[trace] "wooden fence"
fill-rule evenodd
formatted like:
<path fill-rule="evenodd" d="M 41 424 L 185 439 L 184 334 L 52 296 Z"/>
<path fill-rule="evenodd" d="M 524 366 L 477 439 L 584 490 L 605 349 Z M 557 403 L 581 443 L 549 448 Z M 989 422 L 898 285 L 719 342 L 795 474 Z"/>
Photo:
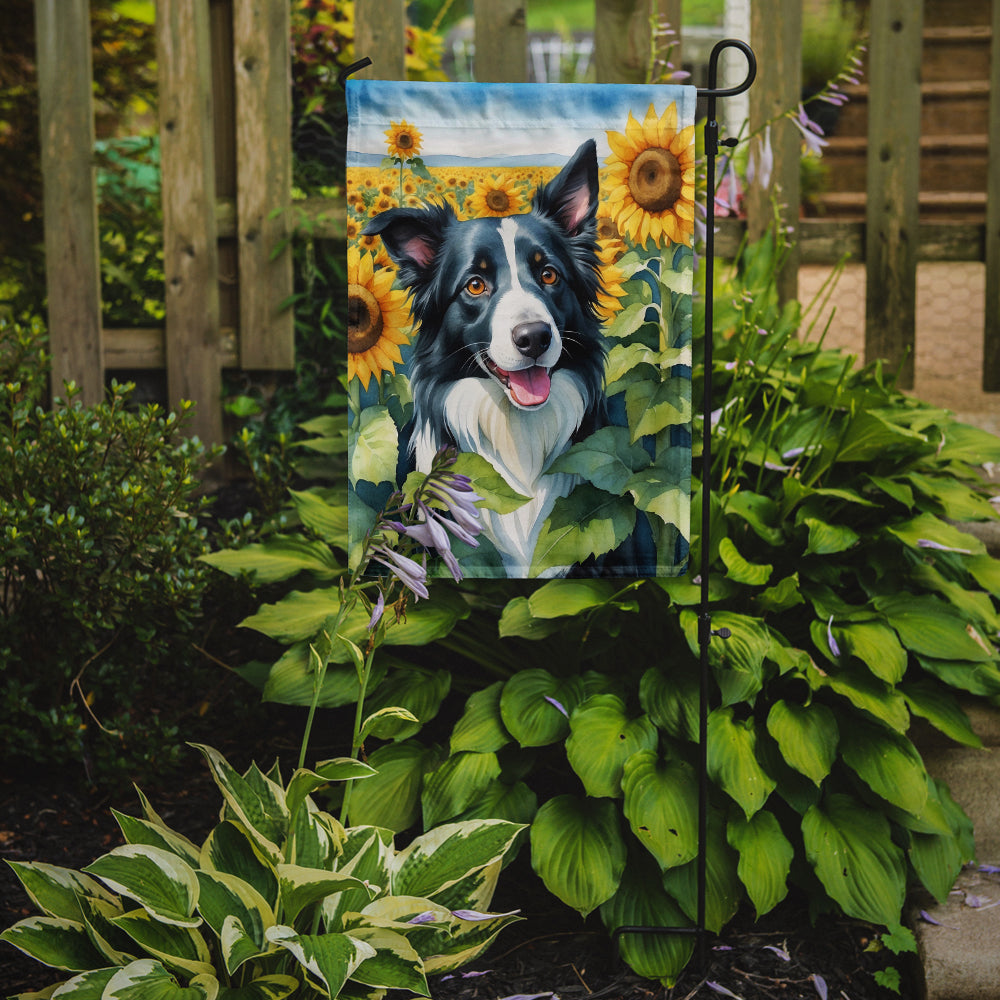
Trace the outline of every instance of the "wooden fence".
<path fill-rule="evenodd" d="M 36 0 L 51 348 L 54 386 L 73 378 L 87 401 L 100 399 L 107 369 L 166 369 L 169 401 L 190 398 L 198 403 L 196 432 L 205 441 L 222 441 L 221 369 L 280 370 L 293 367 L 292 314 L 281 306 L 292 291 L 291 254 L 276 251 L 290 236 L 291 172 L 289 38 L 289 0 L 157 0 L 157 17 L 166 286 L 166 328 L 110 331 L 101 325 L 87 0 Z M 1000 391 L 1000 156 L 1000 0 L 993 0 L 987 208 L 985 223 L 921 222 L 918 213 L 920 66 L 923 3 L 916 0 L 871 0 L 868 95 L 867 204 L 865 221 L 801 219 L 787 208 L 784 223 L 797 231 L 797 244 L 780 281 L 784 296 L 795 295 L 799 263 L 837 261 L 847 251 L 867 269 L 866 357 L 883 357 L 895 366 L 910 351 L 902 380 L 912 385 L 917 261 L 986 261 L 983 386 L 989 391 Z M 750 94 L 750 128 L 799 103 L 802 0 L 753 0 L 750 32 L 760 71 Z M 595 0 L 594 64 L 597 82 L 643 82 L 650 57 L 650 17 L 662 18 L 681 29 L 679 53 L 683 53 L 682 0 Z M 477 80 L 519 81 L 527 78 L 525 0 L 474 0 Z M 758 234 L 771 218 L 771 197 L 799 206 L 799 136 L 791 122 L 774 129 L 775 170 L 768 189 L 748 192 L 746 223 L 726 219 L 715 245 L 722 256 L 733 250 L 745 225 Z M 366 74 L 388 79 L 404 78 L 405 0 L 355 0 L 356 52 L 374 60 Z M 298 206 L 316 236 L 344 239 L 344 202 L 326 200 Z"/>

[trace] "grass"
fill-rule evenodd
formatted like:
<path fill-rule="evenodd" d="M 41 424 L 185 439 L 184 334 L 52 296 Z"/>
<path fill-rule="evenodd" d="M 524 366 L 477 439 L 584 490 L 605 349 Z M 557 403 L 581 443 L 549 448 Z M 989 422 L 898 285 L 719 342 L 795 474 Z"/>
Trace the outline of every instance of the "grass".
<path fill-rule="evenodd" d="M 527 26 L 530 31 L 544 31 L 559 32 L 594 29 L 594 0 L 527 0 Z M 724 0 L 683 0 L 683 25 L 721 25 L 723 20 Z"/>

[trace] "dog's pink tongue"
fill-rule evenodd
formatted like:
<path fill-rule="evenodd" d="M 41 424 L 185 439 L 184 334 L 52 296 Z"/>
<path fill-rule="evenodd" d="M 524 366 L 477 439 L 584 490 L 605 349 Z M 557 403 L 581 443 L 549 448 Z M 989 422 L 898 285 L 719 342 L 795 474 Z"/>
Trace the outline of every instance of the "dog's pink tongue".
<path fill-rule="evenodd" d="M 527 369 L 509 372 L 508 375 L 511 393 L 515 401 L 524 406 L 532 406 L 539 405 L 547 400 L 550 390 L 550 377 L 547 369 L 537 365 Z"/>

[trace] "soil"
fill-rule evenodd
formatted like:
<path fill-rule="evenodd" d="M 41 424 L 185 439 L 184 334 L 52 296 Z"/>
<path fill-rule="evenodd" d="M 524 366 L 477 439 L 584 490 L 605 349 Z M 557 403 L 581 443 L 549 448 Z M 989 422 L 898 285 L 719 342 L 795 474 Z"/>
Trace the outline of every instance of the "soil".
<path fill-rule="evenodd" d="M 637 976 L 619 961 L 595 914 L 585 922 L 547 893 L 522 855 L 502 876 L 493 908 L 502 911 L 519 908 L 526 919 L 504 930 L 492 947 L 469 968 L 448 977 L 432 976 L 430 983 L 434 1000 L 497 1000 L 514 997 L 634 1000 L 685 1000 L 734 996 L 748 1000 L 766 1000 L 827 997 L 842 1000 L 886 1000 L 894 995 L 875 984 L 874 974 L 892 964 L 902 973 L 901 996 L 918 996 L 910 968 L 884 951 L 867 950 L 875 940 L 873 928 L 855 921 L 825 917 L 812 926 L 802 899 L 788 900 L 760 922 L 741 912 L 719 938 L 706 934 L 703 969 L 695 958 L 673 989 Z M 56 775 L 30 777 L 8 775 L 0 780 L 0 859 L 35 860 L 78 869 L 123 841 L 110 808 L 139 815 L 135 793 L 103 794 Z M 214 824 L 220 799 L 206 768 L 192 750 L 192 767 L 148 793 L 153 805 L 168 824 L 198 841 Z M 0 944 L 0 995 L 40 989 L 63 978 L 6 944 Z M 35 912 L 10 869 L 0 865 L 0 927 L 5 927 Z M 247 736 L 235 740 L 219 739 L 218 746 L 236 765 L 249 760 Z M 277 743 L 292 747 L 289 719 L 271 719 Z"/>

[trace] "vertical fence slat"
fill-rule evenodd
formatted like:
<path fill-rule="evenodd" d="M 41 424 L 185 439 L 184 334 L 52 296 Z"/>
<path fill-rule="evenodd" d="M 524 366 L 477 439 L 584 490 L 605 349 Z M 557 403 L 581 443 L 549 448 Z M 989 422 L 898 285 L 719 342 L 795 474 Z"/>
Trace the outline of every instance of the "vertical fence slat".
<path fill-rule="evenodd" d="M 372 59 L 373 65 L 361 71 L 356 75 L 385 80 L 402 80 L 406 79 L 405 58 L 405 0 L 355 0 L 355 57 L 359 59 L 366 56 Z"/>
<path fill-rule="evenodd" d="M 191 430 L 206 442 L 219 443 L 222 439 L 219 339 L 218 255 L 216 217 L 209 15 L 206 0 L 161 0 L 157 5 L 156 35 L 159 84 L 161 157 L 164 227 L 164 265 L 166 281 L 166 344 L 168 395 L 171 405 L 184 398 L 198 402 Z"/>
<path fill-rule="evenodd" d="M 597 83 L 625 83 L 638 84 L 646 82 L 649 67 L 651 2 L 656 0 L 595 0 L 595 41 L 594 58 Z"/>
<path fill-rule="evenodd" d="M 983 390 L 991 392 L 1000 391 L 1000 0 L 993 0 L 992 13 L 991 72 L 990 95 L 986 228 L 985 252 L 986 270 L 986 288 L 983 369 Z"/>
<path fill-rule="evenodd" d="M 762 0 L 751 5 L 751 38 L 760 72 L 749 92 L 750 130 L 755 131 L 772 119 L 797 106 L 801 96 L 801 62 L 802 6 L 799 0 Z M 777 279 L 779 297 L 783 302 L 796 298 L 800 257 L 798 223 L 799 219 L 801 135 L 793 123 L 786 119 L 780 119 L 772 125 L 772 144 L 774 155 L 774 167 L 767 190 L 755 181 L 747 195 L 748 230 L 751 240 L 761 237 L 774 218 L 772 199 L 780 205 L 781 224 L 794 229 L 792 246 Z"/>
<path fill-rule="evenodd" d="M 294 367 L 294 339 L 293 312 L 281 306 L 293 292 L 293 277 L 288 212 L 291 199 L 290 78 L 290 9 L 287 0 L 256 0 L 234 4 L 234 62 L 236 87 L 237 209 L 240 290 L 239 345 L 241 367 L 248 369 L 290 369 Z M 275 250 L 283 241 L 286 247 L 275 256 Z"/>
<path fill-rule="evenodd" d="M 101 339 L 100 275 L 95 177 L 91 43 L 88 0 L 35 0 L 42 167 L 44 182 L 44 222 L 52 392 L 61 396 L 64 381 L 76 381 L 84 404 L 95 404 L 103 398 L 103 355 Z"/>
<path fill-rule="evenodd" d="M 527 78 L 527 38 L 524 0 L 474 0 L 474 22 L 475 52 L 474 75 L 477 82 L 524 82 Z"/>
<path fill-rule="evenodd" d="M 870 15 L 869 86 L 866 236 L 866 309 L 865 360 L 886 359 L 893 370 L 900 369 L 900 388 L 913 387 L 916 310 L 916 272 L 919 214 L 919 182 L 923 3 L 910 0 L 872 0 Z"/>

